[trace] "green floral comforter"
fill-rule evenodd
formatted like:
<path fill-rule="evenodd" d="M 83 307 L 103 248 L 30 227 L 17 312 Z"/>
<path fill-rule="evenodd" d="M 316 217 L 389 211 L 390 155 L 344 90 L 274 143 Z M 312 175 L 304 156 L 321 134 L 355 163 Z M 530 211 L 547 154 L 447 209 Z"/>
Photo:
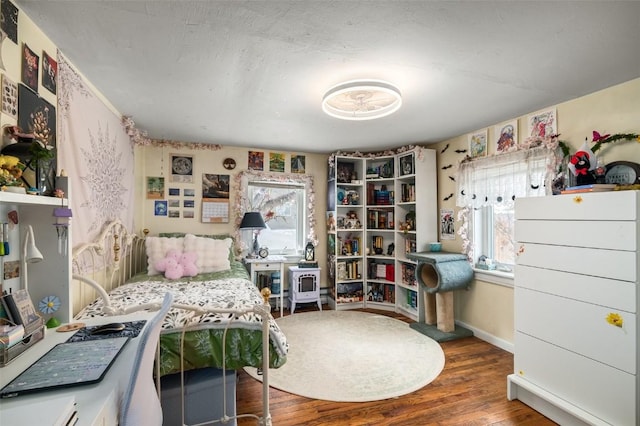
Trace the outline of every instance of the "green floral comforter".
<path fill-rule="evenodd" d="M 253 312 L 243 314 L 234 319 L 232 314 L 212 313 L 197 315 L 187 310 L 172 308 L 164 319 L 161 340 L 161 374 L 170 374 L 181 370 L 180 352 L 181 340 L 184 336 L 184 370 L 207 367 L 239 369 L 245 366 L 262 367 L 262 318 Z M 138 275 L 128 283 L 109 292 L 113 308 L 123 308 L 162 300 L 166 292 L 173 292 L 175 304 L 194 305 L 204 309 L 250 309 L 264 302 L 257 288 L 251 281 L 243 265 L 234 261 L 230 270 L 177 280 L 168 280 L 161 276 Z M 269 362 L 271 368 L 277 368 L 285 364 L 288 345 L 286 338 L 273 318 L 269 316 L 270 341 Z M 79 313 L 78 319 L 102 316 L 102 299 L 98 299 Z"/>

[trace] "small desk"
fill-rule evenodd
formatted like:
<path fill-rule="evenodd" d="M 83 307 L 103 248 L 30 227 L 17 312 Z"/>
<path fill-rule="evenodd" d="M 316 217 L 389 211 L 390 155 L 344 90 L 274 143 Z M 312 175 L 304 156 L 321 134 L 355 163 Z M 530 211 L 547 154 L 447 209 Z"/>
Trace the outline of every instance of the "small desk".
<path fill-rule="evenodd" d="M 280 316 L 283 317 L 284 270 L 284 264 L 287 259 L 283 256 L 272 255 L 265 258 L 244 258 L 243 260 L 254 284 L 260 288 L 258 277 L 262 274 L 266 274 L 268 272 L 274 272 L 278 271 L 280 275 L 279 291 L 275 293 L 274 288 L 271 288 L 272 293 L 270 298 L 276 298 L 276 310 L 279 302 Z"/>
<path fill-rule="evenodd" d="M 21 414 L 38 410 L 42 407 L 46 407 L 50 412 L 48 417 L 53 422 L 59 413 L 52 411 L 48 401 L 54 399 L 65 400 L 74 396 L 78 413 L 77 426 L 102 425 L 117 425 L 121 401 L 123 395 L 130 381 L 133 363 L 139 340 L 138 338 L 132 338 L 120 353 L 102 381 L 95 384 L 51 390 L 4 399 L 0 399 L 0 425 L 15 425 L 24 424 L 24 418 Z M 0 368 L 0 388 L 2 388 L 57 344 L 66 341 L 74 332 L 58 333 L 53 329 L 47 329 L 44 339 L 32 346 L 5 367 Z M 154 316 L 155 312 L 139 312 L 128 315 L 108 317 L 100 317 L 81 321 L 88 325 L 95 325 L 113 322 L 124 322 L 144 319 L 149 320 Z M 16 418 L 16 413 L 21 416 Z"/>

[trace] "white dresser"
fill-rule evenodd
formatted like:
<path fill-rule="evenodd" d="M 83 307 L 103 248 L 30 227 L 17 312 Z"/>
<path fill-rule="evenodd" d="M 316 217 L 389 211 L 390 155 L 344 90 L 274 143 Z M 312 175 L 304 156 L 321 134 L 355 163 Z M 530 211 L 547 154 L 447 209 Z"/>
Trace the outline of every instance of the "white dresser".
<path fill-rule="evenodd" d="M 640 424 L 639 400 L 640 396 L 637 307 L 639 303 L 638 278 L 638 233 L 639 191 L 619 191 L 518 199 L 516 203 L 516 235 L 517 265 L 515 271 L 515 334 L 514 373 L 508 376 L 508 398 L 520 400 L 562 425 L 584 424 L 626 426 Z"/>

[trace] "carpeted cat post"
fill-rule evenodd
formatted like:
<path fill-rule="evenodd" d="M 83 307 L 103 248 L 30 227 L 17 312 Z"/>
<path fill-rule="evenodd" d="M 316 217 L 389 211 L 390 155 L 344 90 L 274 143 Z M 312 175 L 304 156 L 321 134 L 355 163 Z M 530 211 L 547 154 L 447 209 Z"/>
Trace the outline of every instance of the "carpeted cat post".
<path fill-rule="evenodd" d="M 416 278 L 424 293 L 424 323 L 418 322 L 412 323 L 411 327 L 439 342 L 452 340 L 473 335 L 470 330 L 455 324 L 454 318 L 453 291 L 468 288 L 473 278 L 473 272 L 465 255 L 452 253 L 436 252 L 419 252 L 415 253 L 408 253 L 407 257 L 418 262 L 416 270 Z"/>

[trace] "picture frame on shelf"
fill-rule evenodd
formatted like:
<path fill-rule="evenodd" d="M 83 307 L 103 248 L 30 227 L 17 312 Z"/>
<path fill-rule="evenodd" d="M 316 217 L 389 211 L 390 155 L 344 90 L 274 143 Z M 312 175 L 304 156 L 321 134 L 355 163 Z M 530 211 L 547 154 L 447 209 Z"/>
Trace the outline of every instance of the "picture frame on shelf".
<path fill-rule="evenodd" d="M 412 153 L 399 157 L 399 170 L 400 176 L 412 175 L 415 171 L 414 155 L 415 154 Z"/>
<path fill-rule="evenodd" d="M 336 171 L 337 171 L 336 177 L 337 183 L 352 183 L 352 177 L 354 174 L 355 169 L 353 163 L 338 163 Z"/>

